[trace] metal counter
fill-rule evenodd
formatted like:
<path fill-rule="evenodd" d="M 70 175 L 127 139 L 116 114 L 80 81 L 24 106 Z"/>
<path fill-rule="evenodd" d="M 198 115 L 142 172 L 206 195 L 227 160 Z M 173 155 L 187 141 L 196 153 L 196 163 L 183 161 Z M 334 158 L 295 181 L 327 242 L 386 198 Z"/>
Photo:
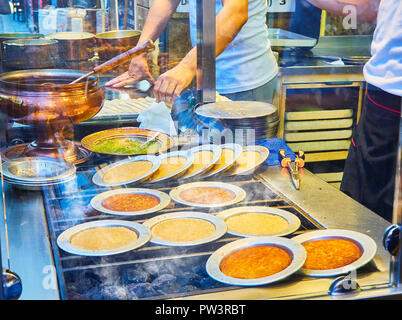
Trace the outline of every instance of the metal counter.
<path fill-rule="evenodd" d="M 368 234 L 376 241 L 378 248 L 375 258 L 362 272 L 357 271 L 357 280 L 363 291 L 355 295 L 338 297 L 335 299 L 348 299 L 371 298 L 400 294 L 402 292 L 388 286 L 390 257 L 382 245 L 382 236 L 389 223 L 314 175 L 310 172 L 304 169 L 301 174 L 301 187 L 299 191 L 295 190 L 289 179 L 288 172 L 279 167 L 266 167 L 259 175 L 269 186 L 278 191 L 326 228 L 337 228 L 353 230 Z M 22 278 L 23 288 L 21 299 L 30 300 L 60 299 L 55 278 L 55 272 L 41 192 L 25 191 L 12 188 L 6 183 L 5 188 L 5 206 L 6 210 L 9 241 L 10 268 Z M 272 299 L 332 299 L 327 293 L 328 289 L 334 278 L 311 278 L 297 275 L 277 283 L 267 286 L 248 288 L 234 289 L 229 291 L 190 296 L 178 299 L 233 299 L 237 300 Z M 2 232 L 3 260 L 3 265 L 7 267 L 4 232 Z M 4 217 L 0 222 L 2 231 L 4 230 Z"/>

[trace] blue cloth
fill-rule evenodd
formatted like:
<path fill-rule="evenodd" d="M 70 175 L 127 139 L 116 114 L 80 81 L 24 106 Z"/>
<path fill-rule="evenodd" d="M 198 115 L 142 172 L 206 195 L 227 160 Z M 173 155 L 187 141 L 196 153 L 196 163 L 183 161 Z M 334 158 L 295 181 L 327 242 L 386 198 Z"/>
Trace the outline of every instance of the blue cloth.
<path fill-rule="evenodd" d="M 256 145 L 264 146 L 264 147 L 268 148 L 270 152 L 268 157 L 266 161 L 264 163 L 269 166 L 281 165 L 281 158 L 279 154 L 279 149 L 284 149 L 286 157 L 289 157 L 293 162 L 296 158 L 295 154 L 285 142 L 283 139 L 279 138 L 273 138 L 271 139 L 263 139 L 256 142 Z"/>

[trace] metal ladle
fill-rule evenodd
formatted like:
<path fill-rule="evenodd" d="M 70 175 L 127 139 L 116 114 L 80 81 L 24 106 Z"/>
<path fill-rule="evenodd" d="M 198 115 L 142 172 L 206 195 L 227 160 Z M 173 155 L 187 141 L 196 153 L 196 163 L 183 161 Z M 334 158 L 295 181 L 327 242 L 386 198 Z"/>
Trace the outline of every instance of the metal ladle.
<path fill-rule="evenodd" d="M 86 74 L 71 82 L 70 84 L 74 84 L 79 82 L 88 77 L 94 74 L 103 73 L 110 70 L 119 65 L 143 53 L 151 51 L 155 48 L 154 44 L 152 40 L 148 40 L 140 45 L 135 47 L 107 61 L 100 65 L 95 67 L 92 71 Z"/>
<path fill-rule="evenodd" d="M 138 55 L 154 50 L 155 46 L 152 40 L 148 40 L 141 44 L 132 48 L 109 60 L 100 65 L 93 68 L 93 70 L 69 83 L 71 84 L 75 84 L 92 75 L 106 72 L 127 61 Z M 44 84 L 49 85 L 52 83 L 46 83 Z"/>

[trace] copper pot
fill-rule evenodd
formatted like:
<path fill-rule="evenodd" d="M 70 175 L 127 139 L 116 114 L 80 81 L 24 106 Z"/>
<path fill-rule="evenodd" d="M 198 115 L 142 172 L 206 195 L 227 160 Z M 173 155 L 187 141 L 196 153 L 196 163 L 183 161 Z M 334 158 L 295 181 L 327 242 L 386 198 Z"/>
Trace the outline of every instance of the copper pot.
<path fill-rule="evenodd" d="M 57 66 L 58 60 L 58 44 L 57 40 L 38 38 L 40 39 L 28 39 L 8 40 L 3 42 L 4 58 L 4 66 L 8 69 L 12 70 L 21 69 L 53 68 Z"/>
<path fill-rule="evenodd" d="M 24 39 L 34 39 L 41 38 L 45 35 L 39 34 L 26 33 L 22 32 L 24 33 L 1 33 L 0 36 L 0 60 L 4 59 L 3 58 L 3 41 L 11 40 Z"/>
<path fill-rule="evenodd" d="M 111 59 L 116 56 L 136 46 L 140 37 L 141 32 L 136 30 L 115 30 L 96 34 L 96 42 L 97 50 L 99 57 L 100 61 L 105 61 Z"/>
<path fill-rule="evenodd" d="M 104 99 L 104 91 L 98 86 L 97 78 L 90 77 L 85 81 L 70 86 L 70 82 L 86 73 L 73 70 L 51 69 L 34 69 L 9 72 L 0 74 L 0 111 L 8 116 L 10 120 L 26 125 L 35 126 L 39 135 L 38 139 L 23 148 L 15 149 L 13 154 L 7 154 L 6 158 L 25 156 L 47 156 L 61 158 L 76 163 L 82 160 L 83 156 L 80 147 L 65 138 L 65 132 L 73 133 L 73 124 L 88 120 L 98 113 L 102 107 Z"/>
<path fill-rule="evenodd" d="M 46 38 L 50 39 L 54 39 L 58 41 L 59 45 L 59 56 L 62 61 L 77 61 L 88 60 L 94 56 L 96 43 L 95 38 L 95 34 L 84 32 L 58 32 L 47 35 Z"/>

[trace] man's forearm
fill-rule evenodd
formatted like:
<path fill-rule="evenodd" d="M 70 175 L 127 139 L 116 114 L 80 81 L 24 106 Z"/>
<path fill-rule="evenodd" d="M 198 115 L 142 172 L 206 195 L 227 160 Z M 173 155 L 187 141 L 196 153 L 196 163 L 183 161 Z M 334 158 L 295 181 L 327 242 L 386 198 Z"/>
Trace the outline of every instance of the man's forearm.
<path fill-rule="evenodd" d="M 370 22 L 375 22 L 377 14 L 379 4 L 381 0 L 307 0 L 312 4 L 322 9 L 332 13 L 340 15 L 345 15 L 349 13 L 344 11 L 345 6 L 350 5 L 354 6 L 357 10 L 357 18 L 360 20 Z"/>
<path fill-rule="evenodd" d="M 177 7 L 181 0 L 154 0 L 154 1 L 150 9 L 143 28 L 138 44 L 140 44 L 148 40 L 152 40 L 154 41 L 161 35 L 173 13 L 176 11 Z"/>
<path fill-rule="evenodd" d="M 223 6 L 216 17 L 216 33 L 215 52 L 217 56 L 223 52 L 229 44 L 236 36 L 248 19 L 248 0 L 223 0 Z M 181 62 L 185 64 L 195 72 L 196 68 L 196 63 L 197 53 L 195 46 L 185 57 Z"/>

